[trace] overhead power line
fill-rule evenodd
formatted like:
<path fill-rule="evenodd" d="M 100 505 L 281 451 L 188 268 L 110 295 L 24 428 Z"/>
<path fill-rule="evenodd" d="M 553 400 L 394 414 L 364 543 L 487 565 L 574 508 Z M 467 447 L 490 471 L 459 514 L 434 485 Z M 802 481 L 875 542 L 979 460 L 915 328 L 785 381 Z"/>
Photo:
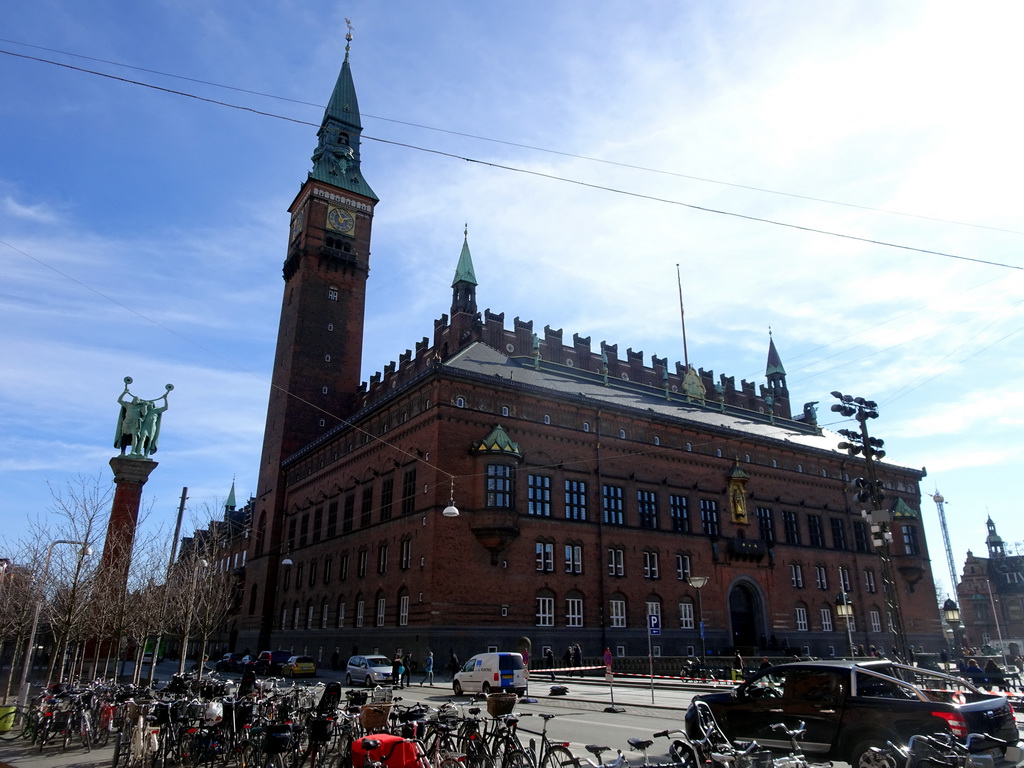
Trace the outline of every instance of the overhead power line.
<path fill-rule="evenodd" d="M 1022 231 L 956 220 L 892 210 L 809 195 L 778 190 L 635 164 L 584 155 L 561 150 L 427 125 L 420 123 L 361 112 L 361 117 L 424 130 L 595 163 L 752 191 L 884 214 L 1011 234 L 1024 235 Z M 325 105 L 308 101 L 186 76 L 46 47 L 0 38 L 0 42 L 4 42 L 114 66 L 227 90 L 296 104 L 324 109 Z"/>
<path fill-rule="evenodd" d="M 367 140 L 468 162 L 480 165 L 626 196 L 765 224 L 886 247 L 985 265 L 1024 271 L 1024 266 L 1015 265 L 843 233 L 768 218 L 708 207 L 583 181 L 513 166 L 492 162 L 444 151 L 372 136 L 362 133 L 361 138 Z M 302 125 L 317 127 L 321 124 L 193 94 L 59 62 L 0 49 L 0 53 L 19 58 L 40 62 L 137 86 Z"/>

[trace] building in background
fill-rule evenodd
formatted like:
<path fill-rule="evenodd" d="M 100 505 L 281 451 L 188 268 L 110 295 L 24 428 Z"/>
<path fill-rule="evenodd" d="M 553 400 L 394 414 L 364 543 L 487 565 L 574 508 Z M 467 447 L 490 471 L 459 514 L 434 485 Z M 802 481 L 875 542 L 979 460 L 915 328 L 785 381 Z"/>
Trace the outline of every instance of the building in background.
<path fill-rule="evenodd" d="M 437 296 L 441 314 L 431 331 L 362 385 L 359 379 L 372 220 L 377 198 L 362 174 L 359 111 L 347 52 L 319 132 L 312 169 L 292 204 L 280 325 L 249 549 L 236 647 L 289 649 L 324 660 L 335 652 L 410 650 L 418 660 L 430 649 L 441 664 L 451 649 L 462 659 L 489 648 L 552 647 L 558 658 L 570 643 L 579 643 L 590 658 L 609 648 L 619 655 L 646 655 L 652 614 L 661 633 L 650 638 L 656 655 L 722 654 L 732 649 L 844 655 L 849 644 L 893 648 L 879 558 L 872 547 L 870 526 L 852 500 L 850 481 L 863 473 L 863 462 L 836 448 L 840 438 L 818 426 L 814 402 L 793 410 L 781 356 L 770 339 L 764 382 L 742 381 L 601 341 L 515 318 L 477 308 L 478 281 L 467 237 L 457 258 L 438 260 L 455 267 L 450 296 Z M 885 462 L 877 465 L 893 522 L 893 572 L 909 643 L 937 652 L 943 641 L 921 517 L 920 471 Z M 854 605 L 850 626 L 836 615 L 839 594 Z M 504 275 L 489 280 L 498 296 Z"/>
<path fill-rule="evenodd" d="M 956 588 L 962 627 L 958 630 L 956 639 L 965 647 L 985 654 L 1006 656 L 1011 664 L 1017 656 L 1024 654 L 1024 556 L 1007 554 L 1002 538 L 998 535 L 995 524 L 990 516 L 986 521 L 987 531 L 986 545 L 988 557 L 978 557 L 968 550 L 961 579 Z"/>

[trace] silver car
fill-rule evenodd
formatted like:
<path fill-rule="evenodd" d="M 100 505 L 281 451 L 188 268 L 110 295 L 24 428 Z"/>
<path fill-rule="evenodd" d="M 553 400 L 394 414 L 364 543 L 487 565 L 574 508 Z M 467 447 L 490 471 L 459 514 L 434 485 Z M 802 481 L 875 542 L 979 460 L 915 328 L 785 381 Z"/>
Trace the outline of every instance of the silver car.
<path fill-rule="evenodd" d="M 386 683 L 392 680 L 393 661 L 382 655 L 357 655 L 349 658 L 346 670 L 346 682 L 348 686 L 359 685 L 372 686 Z"/>

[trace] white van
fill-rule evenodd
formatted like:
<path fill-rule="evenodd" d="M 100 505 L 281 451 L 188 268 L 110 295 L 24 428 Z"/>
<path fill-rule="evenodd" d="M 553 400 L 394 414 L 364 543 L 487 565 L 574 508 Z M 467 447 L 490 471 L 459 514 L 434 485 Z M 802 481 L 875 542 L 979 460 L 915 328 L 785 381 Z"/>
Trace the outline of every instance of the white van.
<path fill-rule="evenodd" d="M 460 671 L 456 673 L 453 679 L 453 689 L 455 694 L 482 692 L 486 694 L 494 692 L 513 692 L 521 696 L 526 694 L 528 682 L 528 672 L 521 654 L 512 652 L 488 652 L 475 655 L 464 664 Z"/>

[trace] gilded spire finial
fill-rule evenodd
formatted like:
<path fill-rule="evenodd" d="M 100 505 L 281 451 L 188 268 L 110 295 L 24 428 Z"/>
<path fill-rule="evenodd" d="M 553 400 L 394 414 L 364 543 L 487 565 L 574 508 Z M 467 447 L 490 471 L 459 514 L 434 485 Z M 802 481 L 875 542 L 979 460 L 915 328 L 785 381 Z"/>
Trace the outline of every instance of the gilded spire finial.
<path fill-rule="evenodd" d="M 468 222 L 466 222 L 464 226 L 464 238 L 468 238 Z"/>
<path fill-rule="evenodd" d="M 354 28 L 349 18 L 345 18 L 345 21 L 347 29 L 345 36 L 346 43 L 345 50 L 345 59 L 348 60 L 350 50 L 351 42 L 353 38 L 352 31 L 353 33 Z"/>

